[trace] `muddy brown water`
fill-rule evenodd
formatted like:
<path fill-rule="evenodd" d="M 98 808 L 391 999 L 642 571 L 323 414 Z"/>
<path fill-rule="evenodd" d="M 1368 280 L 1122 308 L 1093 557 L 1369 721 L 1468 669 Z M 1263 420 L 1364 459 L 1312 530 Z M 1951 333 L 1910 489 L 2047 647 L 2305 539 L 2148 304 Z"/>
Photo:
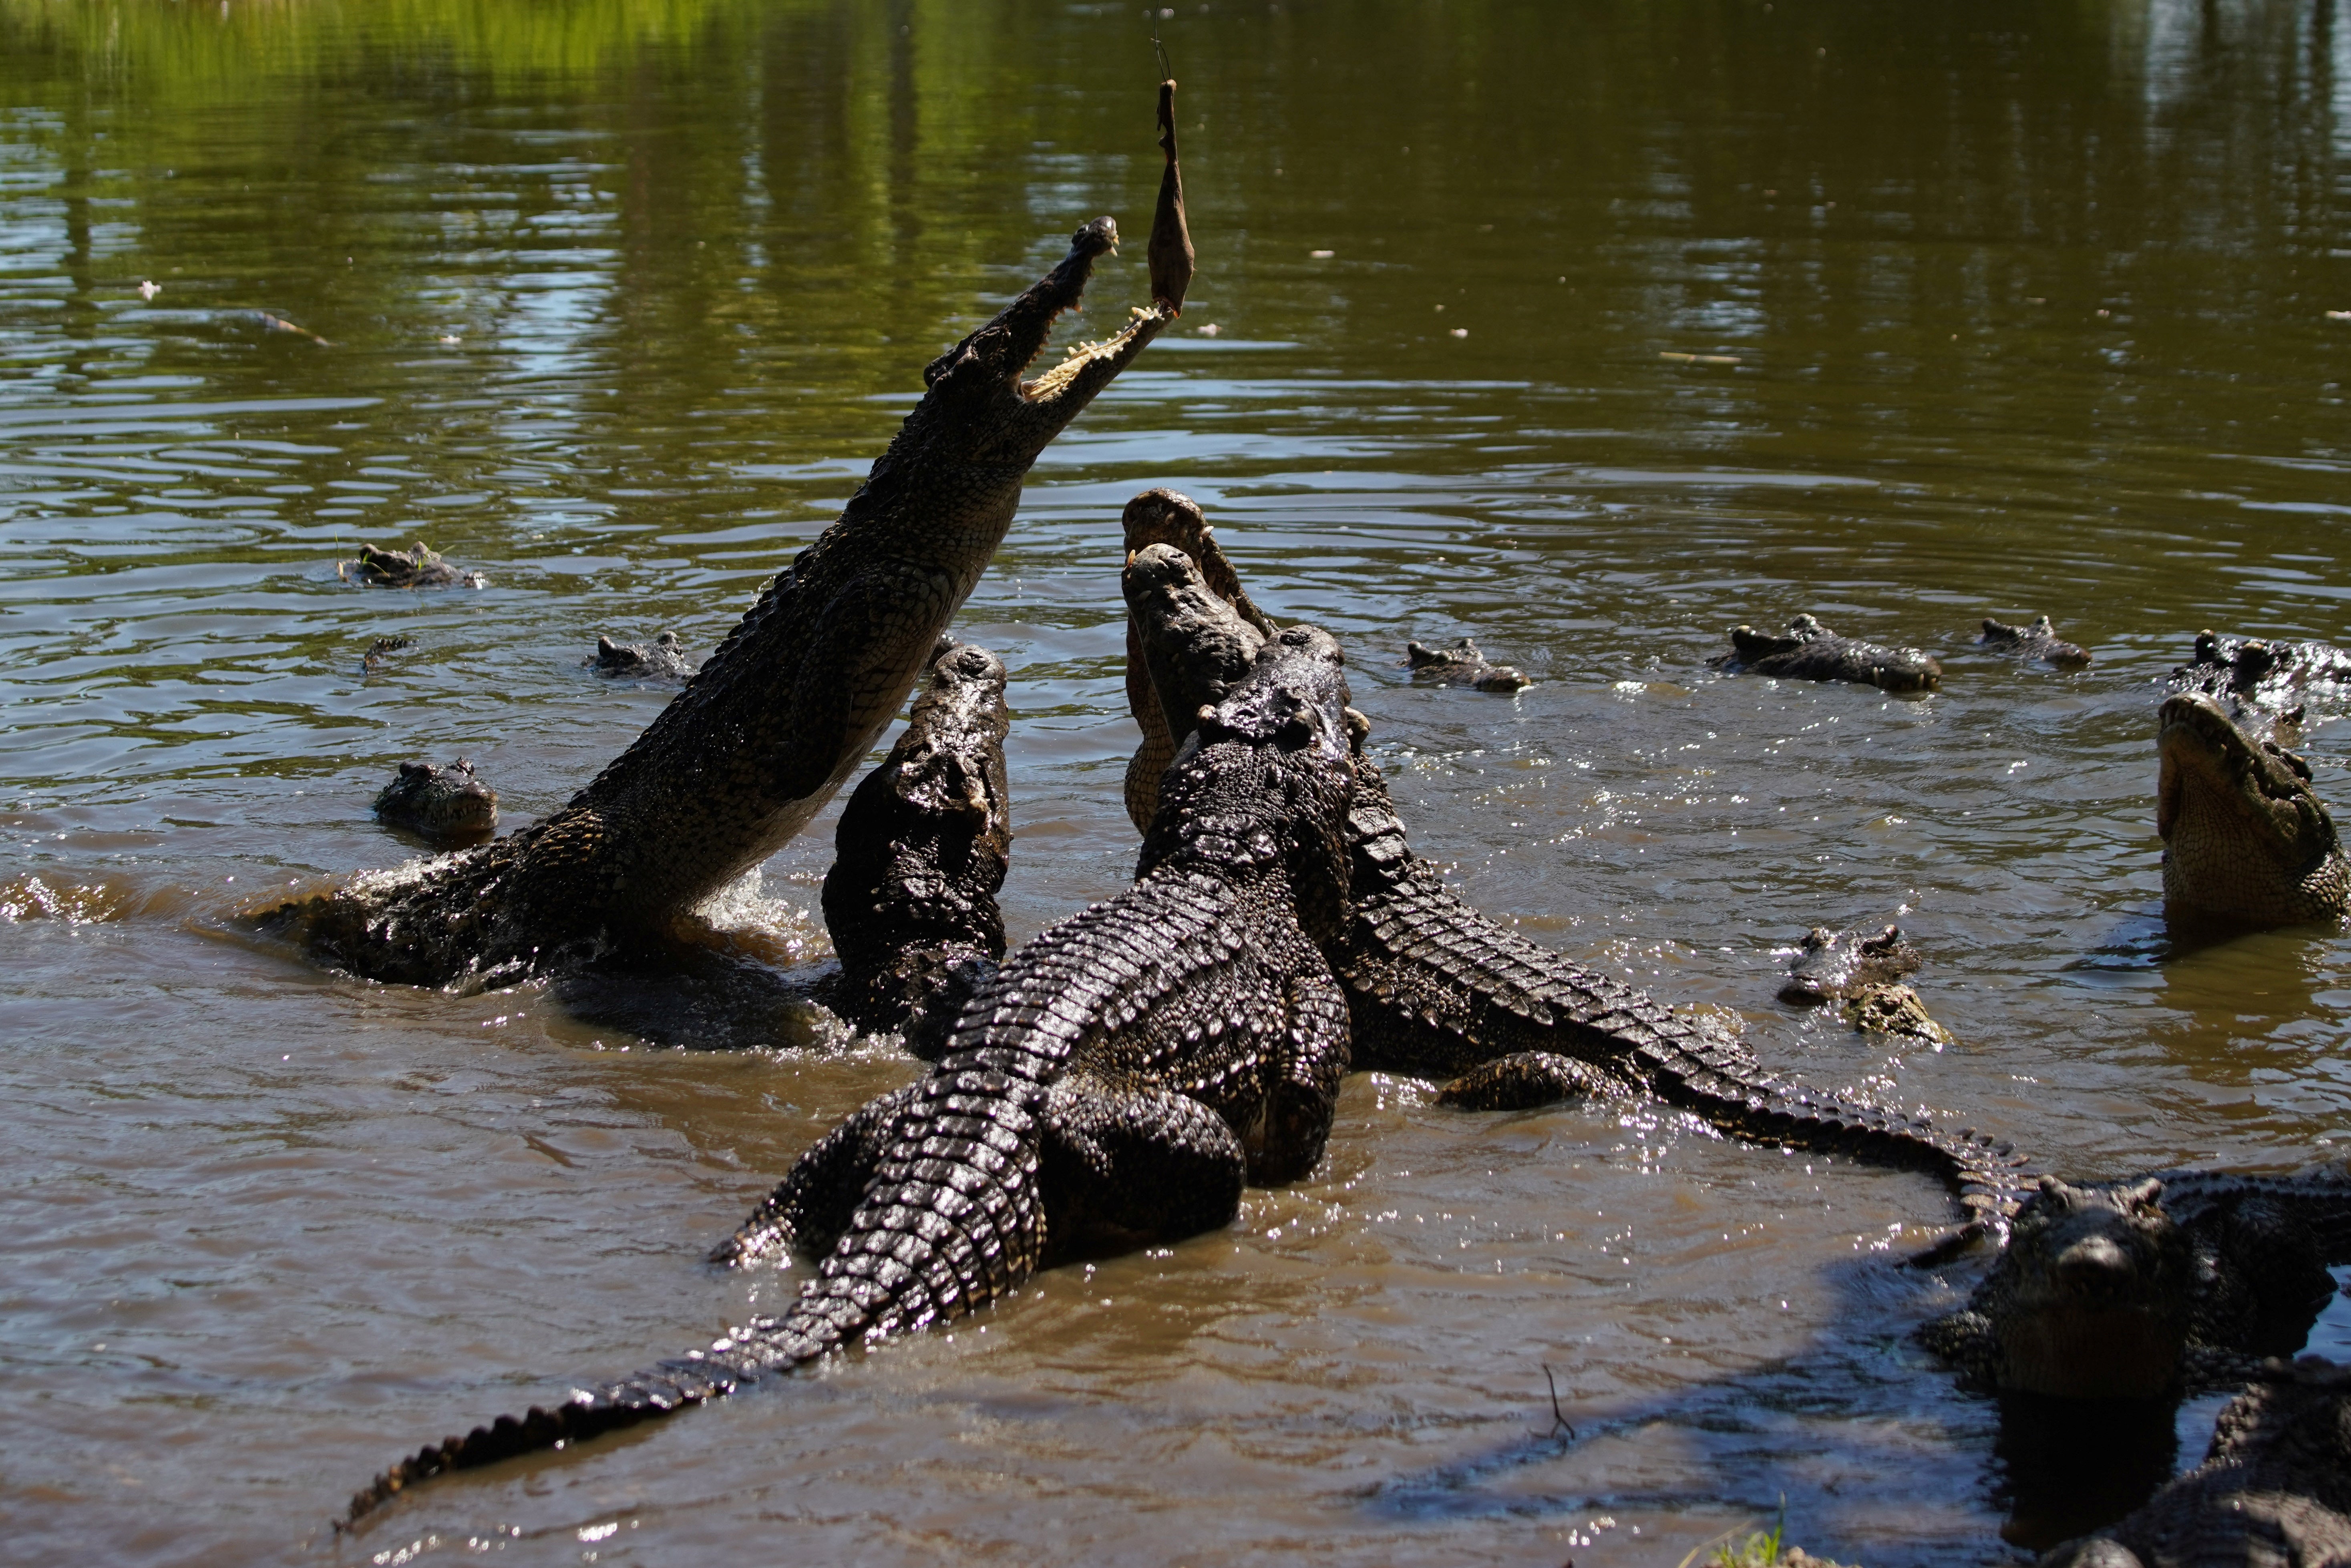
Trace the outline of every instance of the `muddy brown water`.
<path fill-rule="evenodd" d="M 958 622 L 1012 668 L 1016 937 L 1117 888 L 1131 870 L 1114 519 L 1134 489 L 1172 483 L 1205 501 L 1260 604 L 1337 631 L 1418 843 L 1486 910 L 1677 1001 L 1736 1010 L 1768 1061 L 2000 1132 L 2082 1176 L 2194 1162 L 2290 1169 L 2351 1139 L 2351 952 L 2339 932 L 2294 929 L 2175 950 L 2158 911 L 2153 684 L 2199 630 L 2346 637 L 2351 274 L 2351 5 L 2294 3 L 1207 5 L 653 4 L 0 4 L 0 1559 L 26 1562 L 590 1562 L 1660 1563 L 1780 1508 L 1808 1548 L 1875 1564 L 1993 1560 L 2018 1479 L 1997 1416 L 1903 1339 L 1980 1264 L 1922 1279 L 1887 1262 L 1950 1212 L 1927 1179 L 1735 1145 L 1640 1104 L 1461 1116 L 1404 1080 L 1351 1080 L 1326 1166 L 1214 1236 L 1041 1278 L 984 1319 L 586 1449 L 437 1485 L 338 1542 L 326 1519 L 401 1449 L 685 1347 L 789 1295 L 794 1276 L 724 1277 L 699 1260 L 828 1124 L 910 1068 L 797 1024 L 751 1051 L 672 1050 L 529 989 L 464 997 L 350 983 L 227 931 L 242 900 L 415 853 L 366 814 L 398 760 L 470 756 L 519 822 L 560 802 L 665 696 L 580 669 L 595 638 L 675 628 L 701 653 L 854 487 L 935 353 L 1106 211 L 1140 234 L 1154 183 L 1148 28 L 1175 51 L 1199 274 L 1186 317 L 1039 465 L 1009 540 Z M 1775 953 L 1810 925 L 1900 920 L 1928 956 L 1917 986 L 1959 1044 L 1896 1052 L 1774 1003 Z M 1711 674 L 1727 626 L 1795 613 L 1943 654 L 1946 689 L 1924 700 Z M 830 816 L 737 907 L 780 963 L 818 964 Z M 355 541 L 421 539 L 489 578 L 483 591 L 369 591 L 335 575 Z M 1515 698 L 1413 685 L 1402 645 L 1468 634 L 1538 682 Z M 2099 656 L 2078 675 L 2025 669 L 1969 647 L 1977 619 L 2043 612 Z M 2321 793 L 2351 807 L 2351 726 L 2309 734 Z M 1139 246 L 1093 286 L 1097 325 L 1141 296 Z M 2181 1460 L 2200 1452 L 2210 1402 L 2180 1413 Z M 2314 1343 L 2351 1353 L 2340 1309 Z"/>

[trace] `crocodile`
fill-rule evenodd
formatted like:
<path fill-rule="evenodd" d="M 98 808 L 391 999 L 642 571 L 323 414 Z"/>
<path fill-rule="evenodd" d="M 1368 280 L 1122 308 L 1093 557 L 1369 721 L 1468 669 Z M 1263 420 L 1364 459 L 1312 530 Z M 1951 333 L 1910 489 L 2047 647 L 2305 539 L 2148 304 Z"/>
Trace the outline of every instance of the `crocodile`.
<path fill-rule="evenodd" d="M 497 798 L 494 789 L 479 780 L 470 761 L 462 757 L 445 768 L 424 762 L 401 762 L 396 777 L 379 792 L 372 804 L 373 812 L 385 825 L 406 830 L 437 844 L 475 843 L 495 832 Z"/>
<path fill-rule="evenodd" d="M 1928 1258 L 2005 1224 L 2005 1214 L 2024 1196 L 2023 1160 L 2009 1146 L 1966 1129 L 1949 1134 L 1919 1118 L 1773 1079 L 1722 1030 L 1676 1013 L 1633 986 L 1579 966 L 1496 925 L 1455 895 L 1411 849 L 1377 763 L 1359 748 L 1369 725 L 1357 723 L 1356 789 L 1348 820 L 1352 917 L 1335 964 L 1350 1002 L 1355 1066 L 1442 1082 L 1441 1100 L 1470 1109 L 1520 1108 L 1592 1092 L 1648 1092 L 1736 1137 L 1932 1170 L 1957 1188 L 1966 1222 Z M 1179 549 L 1168 549 L 1131 561 L 1126 578 L 1131 622 L 1189 626 L 1179 658 L 1154 654 L 1137 725 L 1175 734 L 1245 669 L 1261 637 Z M 1137 570 L 1151 557 L 1157 575 Z"/>
<path fill-rule="evenodd" d="M 608 636 L 599 634 L 595 653 L 583 664 L 600 674 L 616 678 L 642 678 L 682 680 L 693 673 L 681 642 L 675 632 L 664 630 L 648 643 L 616 643 Z"/>
<path fill-rule="evenodd" d="M 744 1263 L 791 1247 L 823 1259 L 783 1316 L 757 1318 L 696 1354 L 419 1450 L 352 1498 L 350 1521 L 428 1477 L 580 1440 L 694 1405 L 850 1347 L 949 1322 L 1013 1292 L 1041 1266 L 1114 1248 L 1172 1240 L 1230 1223 L 1246 1183 L 1294 1181 L 1320 1159 L 1348 1060 L 1348 1009 L 1326 955 L 1344 926 L 1347 866 L 1343 828 L 1352 784 L 1346 686 L 1336 641 L 1313 628 L 1293 628 L 1262 648 L 1249 673 L 1207 716 L 1167 774 L 1134 886 L 1051 928 L 1010 958 L 961 1012 L 941 1060 L 917 1082 L 868 1103 L 814 1145 L 719 1255 Z"/>
<path fill-rule="evenodd" d="M 2351 1369 L 2314 1356 L 2263 1368 L 2257 1380 L 2221 1410 L 2203 1464 L 2170 1481 L 2128 1517 L 2095 1533 L 2056 1546 L 2040 1559 L 2042 1568 L 2308 1568 L 2351 1563 Z"/>
<path fill-rule="evenodd" d="M 1894 694 L 1916 694 L 1938 690 L 1942 670 L 1938 661 L 1917 647 L 1896 648 L 1837 635 L 1808 613 L 1793 617 L 1785 634 L 1760 632 L 1743 623 L 1729 632 L 1733 651 L 1708 661 L 1711 666 L 1727 673 L 1751 672 L 1764 675 L 1868 685 Z"/>
<path fill-rule="evenodd" d="M 1814 926 L 1799 942 L 1790 967 L 1790 977 L 1778 992 L 1781 1001 L 1814 1008 L 1834 999 L 1855 996 L 1869 987 L 1892 983 L 1918 968 L 1921 957 L 1896 925 L 1889 925 L 1875 935 L 1865 936 L 1858 926 L 1840 933 Z"/>
<path fill-rule="evenodd" d="M 2167 920 L 2190 925 L 2272 925 L 2338 920 L 2351 908 L 2351 872 L 2330 814 L 2313 789 L 2311 769 L 2300 757 L 2268 739 L 2256 743 L 2212 696 L 2192 692 L 2168 697 L 2159 709 L 2158 830 L 2165 843 L 2163 872 Z"/>
<path fill-rule="evenodd" d="M 2250 710 L 2280 724 L 2299 725 L 2313 703 L 2324 710 L 2339 710 L 2351 704 L 2351 651 L 2313 641 L 2260 640 L 2220 635 L 2208 629 L 2196 634 L 2191 662 L 2173 669 L 2166 682 L 2172 691 L 2227 698 L 2235 710 Z M 2244 720 L 2245 711 L 2233 711 L 2231 716 Z"/>
<path fill-rule="evenodd" d="M 361 874 L 339 887 L 256 912 L 253 918 L 331 965 L 374 980 L 470 988 L 507 983 L 618 946 L 660 948 L 682 915 L 759 863 L 802 829 L 852 772 L 897 711 L 1010 525 L 1025 474 L 1047 444 L 1157 336 L 1175 308 L 1165 301 L 1137 308 L 1111 339 L 1074 347 L 1059 365 L 1030 382 L 1020 379 L 1062 311 L 1077 308 L 1096 261 L 1116 246 L 1116 224 L 1101 216 L 1075 231 L 1066 257 L 991 319 L 929 363 L 926 391 L 841 515 L 776 577 L 733 632 L 631 746 L 557 812 L 489 844 L 432 862 Z"/>
<path fill-rule="evenodd" d="M 822 910 L 842 969 L 819 988 L 818 998 L 862 1030 L 901 1032 L 916 1056 L 935 1060 L 965 1001 L 994 973 L 1007 948 L 1004 924 L 996 896 L 1007 873 L 1011 836 L 1003 746 L 1009 724 L 1004 665 L 987 650 L 943 638 L 904 731 L 886 758 L 852 790 L 836 828 L 836 859 L 822 885 Z"/>
<path fill-rule="evenodd" d="M 1862 987 L 1843 999 L 1840 1014 L 1856 1031 L 1912 1039 L 1939 1048 L 1955 1040 L 1950 1031 L 1931 1018 L 1916 991 L 1905 984 L 1876 983 Z"/>
<path fill-rule="evenodd" d="M 338 577 L 368 586 L 401 588 L 455 586 L 486 588 L 487 580 L 478 571 L 461 571 L 420 540 L 409 550 L 383 549 L 361 542 L 355 559 L 337 562 Z"/>
<path fill-rule="evenodd" d="M 2026 625 L 2011 625 L 1988 617 L 1981 621 L 1982 633 L 1977 640 L 1978 645 L 1998 652 L 2008 653 L 2028 660 L 2038 660 L 2062 670 L 2079 670 L 2093 663 L 2093 654 L 2082 646 L 2057 636 L 2051 618 L 2043 613 Z"/>
<path fill-rule="evenodd" d="M 2006 1244 L 1964 1307 L 1917 1330 L 1919 1341 L 1956 1366 L 1963 1382 L 1982 1388 L 2071 1399 L 2147 1399 L 2241 1384 L 2263 1357 L 2294 1352 L 2335 1288 L 2327 1269 L 2351 1262 L 2351 1174 L 2340 1171 L 2277 1177 L 2190 1170 L 2123 1182 L 2076 1186 L 2046 1176 L 2016 1214 Z"/>
<path fill-rule="evenodd" d="M 360 668 L 363 674 L 374 673 L 392 654 L 415 647 L 415 639 L 406 635 L 386 635 L 375 638 L 362 655 Z"/>
<path fill-rule="evenodd" d="M 1416 678 L 1429 677 L 1446 684 L 1469 686 L 1480 691 L 1508 693 L 1522 689 L 1532 683 L 1517 667 L 1491 664 L 1466 635 L 1447 647 L 1433 649 L 1416 642 L 1408 642 L 1406 663 Z"/>

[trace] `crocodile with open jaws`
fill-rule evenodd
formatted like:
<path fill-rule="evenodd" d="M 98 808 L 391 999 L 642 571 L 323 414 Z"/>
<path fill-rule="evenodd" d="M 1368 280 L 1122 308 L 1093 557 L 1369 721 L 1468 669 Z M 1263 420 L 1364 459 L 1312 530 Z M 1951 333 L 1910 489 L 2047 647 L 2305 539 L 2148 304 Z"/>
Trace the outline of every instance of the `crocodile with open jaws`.
<path fill-rule="evenodd" d="M 2042 1568 L 2311 1568 L 2351 1563 L 2351 1370 L 2314 1356 L 2294 1364 L 2263 1368 L 2255 1382 L 2220 1412 L 2204 1463 L 2170 1481 L 2132 1514 L 2106 1529 L 2053 1548 L 2040 1559 Z"/>
<path fill-rule="evenodd" d="M 326 962 L 368 978 L 429 985 L 499 985 L 615 945 L 659 946 L 678 917 L 767 858 L 800 830 L 843 782 L 897 711 L 1010 525 L 1025 473 L 1046 444 L 1156 337 L 1180 304 L 1156 277 L 1158 298 L 1110 340 L 1080 348 L 1034 382 L 1020 379 L 1061 311 L 1076 308 L 1096 260 L 1116 246 L 1117 226 L 1104 216 L 1077 229 L 1065 259 L 996 316 L 925 368 L 926 392 L 841 517 L 777 577 L 735 630 L 630 747 L 559 811 L 491 844 L 437 861 L 371 873 L 257 915 Z"/>
<path fill-rule="evenodd" d="M 1007 873 L 1011 835 L 1003 747 L 1010 716 L 1004 699 L 1007 674 L 1001 661 L 984 648 L 943 638 L 908 723 L 891 752 L 852 791 L 835 829 L 836 858 L 822 884 L 821 909 L 842 969 L 818 988 L 817 998 L 862 1030 L 901 1032 L 916 1056 L 935 1059 L 960 1009 L 996 969 L 1007 946 L 997 895 Z"/>
<path fill-rule="evenodd" d="M 1983 619 L 1977 644 L 1992 651 L 2011 653 L 2028 660 L 2038 660 L 2059 669 L 2076 670 L 2087 667 L 2094 660 L 2091 653 L 2080 645 L 2057 636 L 2051 618 L 2044 613 L 2025 625 L 2008 624 L 1989 617 Z"/>
<path fill-rule="evenodd" d="M 489 837 L 496 829 L 497 800 L 495 790 L 478 779 L 469 759 L 460 758 L 447 767 L 415 761 L 400 763 L 395 778 L 376 795 L 371 809 L 380 821 L 442 845 L 475 843 Z"/>
<path fill-rule="evenodd" d="M 2158 830 L 2165 843 L 2163 872 L 2167 920 L 2210 925 L 2273 925 L 2339 920 L 2351 907 L 2351 872 L 2330 814 L 2313 789 L 2311 770 L 2300 757 L 2268 739 L 2256 743 L 2212 696 L 2192 692 L 2167 698 L 2159 711 Z"/>
<path fill-rule="evenodd" d="M 1955 1185 L 1969 1221 L 1950 1241 L 2004 1226 L 2004 1214 L 2025 1196 L 2021 1158 L 2004 1144 L 1770 1077 L 1735 1041 L 1666 1008 L 1633 986 L 1583 967 L 1492 923 L 1446 888 L 1432 867 L 1413 854 L 1377 765 L 1360 754 L 1348 825 L 1353 913 L 1336 966 L 1350 999 L 1355 1066 L 1449 1081 L 1441 1098 L 1469 1108 L 1522 1107 L 1593 1091 L 1644 1090 L 1733 1135 L 1933 1170 Z M 1262 635 L 1216 591 L 1177 544 L 1176 551 L 1147 551 L 1131 559 L 1126 582 L 1132 623 L 1187 624 L 1194 632 L 1155 650 L 1134 715 L 1147 748 L 1163 747 L 1244 671 Z"/>
<path fill-rule="evenodd" d="M 1087 1251 L 1180 1238 L 1230 1223 L 1246 1183 L 1296 1180 L 1320 1158 L 1348 1061 L 1348 1007 L 1327 956 L 1344 929 L 1348 864 L 1343 831 L 1353 780 L 1346 687 L 1337 643 L 1313 628 L 1293 628 L 1262 648 L 1248 674 L 1206 716 L 1168 774 L 1133 887 L 1049 930 L 1010 959 L 962 1011 L 942 1059 L 916 1083 L 870 1103 L 814 1146 L 722 1253 L 740 1262 L 793 1245 L 823 1260 L 784 1316 L 756 1319 L 697 1354 L 419 1451 L 353 1497 L 352 1521 L 418 1480 L 637 1424 L 865 1342 L 945 1324 L 1008 1294 L 1041 1266 Z"/>
<path fill-rule="evenodd" d="M 1750 672 L 1770 676 L 1869 685 L 1896 695 L 1938 690 L 1942 668 L 1933 657 L 1915 647 L 1895 648 L 1835 634 L 1809 613 L 1793 616 L 1785 634 L 1762 632 L 1742 624 L 1729 632 L 1733 651 L 1708 661 L 1712 666 L 1727 673 Z"/>
<path fill-rule="evenodd" d="M 1920 1342 L 1956 1365 L 1963 1381 L 1990 1389 L 2074 1399 L 2157 1398 L 2177 1391 L 2227 1387 L 2243 1382 L 2265 1357 L 2298 1350 L 2335 1287 L 2327 1268 L 2351 1262 L 2351 1175 L 2335 1171 L 2284 1177 L 2175 1171 L 2134 1181 L 2075 1186 L 2048 1176 L 2018 1212 L 2003 1249 L 1964 1307 L 1917 1330 Z"/>

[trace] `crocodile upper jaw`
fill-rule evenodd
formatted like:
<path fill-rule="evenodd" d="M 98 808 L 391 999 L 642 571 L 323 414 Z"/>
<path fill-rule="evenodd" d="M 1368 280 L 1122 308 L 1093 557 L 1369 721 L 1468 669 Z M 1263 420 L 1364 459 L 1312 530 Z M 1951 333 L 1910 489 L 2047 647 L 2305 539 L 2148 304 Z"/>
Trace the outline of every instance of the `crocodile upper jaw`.
<path fill-rule="evenodd" d="M 2298 759 L 2273 747 L 2257 747 L 2210 697 L 2188 693 L 2167 699 L 2160 711 L 2158 829 L 2166 842 L 2164 873 L 2167 905 L 2241 923 L 2275 925 L 2338 917 L 2351 905 L 2351 868 L 2344 861 L 2331 817 L 2315 794 Z"/>

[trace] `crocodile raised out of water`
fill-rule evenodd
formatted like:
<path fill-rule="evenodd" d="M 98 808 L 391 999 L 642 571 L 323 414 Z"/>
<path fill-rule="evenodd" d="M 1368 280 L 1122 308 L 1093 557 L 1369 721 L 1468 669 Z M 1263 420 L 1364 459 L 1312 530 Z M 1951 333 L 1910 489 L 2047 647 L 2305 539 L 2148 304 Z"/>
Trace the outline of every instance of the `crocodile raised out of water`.
<path fill-rule="evenodd" d="M 1347 862 L 1343 828 L 1353 779 L 1345 685 L 1338 644 L 1322 632 L 1297 627 L 1267 644 L 1169 769 L 1133 887 L 1049 930 L 1009 959 L 961 1013 L 945 1054 L 924 1078 L 857 1111 L 807 1154 L 721 1254 L 742 1262 L 792 1246 L 823 1259 L 784 1316 L 756 1319 L 700 1353 L 419 1451 L 352 1499 L 351 1519 L 426 1477 L 578 1440 L 712 1398 L 850 1346 L 952 1322 L 1017 1290 L 1033 1271 L 1062 1257 L 1180 1238 L 1230 1223 L 1247 1181 L 1285 1183 L 1308 1172 L 1322 1154 L 1348 1059 L 1348 1007 L 1326 956 L 1345 921 Z"/>
<path fill-rule="evenodd" d="M 584 663 L 597 674 L 616 678 L 684 679 L 692 671 L 681 641 L 675 632 L 664 630 L 646 643 L 614 643 L 608 635 L 599 635 L 596 652 Z"/>
<path fill-rule="evenodd" d="M 486 579 L 478 571 L 461 571 L 420 540 L 409 550 L 386 549 L 361 542 L 355 559 L 338 562 L 338 576 L 370 587 L 416 588 L 444 586 L 486 587 Z"/>
<path fill-rule="evenodd" d="M 2094 660 L 2090 651 L 2057 636 L 2051 618 L 2043 613 L 2027 625 L 2012 625 L 1987 617 L 1981 622 L 1982 632 L 1977 640 L 1979 645 L 1993 651 L 2007 653 L 2030 660 L 2040 660 L 2060 669 L 2074 670 L 2087 667 Z"/>
<path fill-rule="evenodd" d="M 2197 693 L 2228 699 L 2238 710 L 2252 710 L 2266 721 L 2299 725 L 2313 704 L 2326 712 L 2351 705 L 2351 652 L 2325 643 L 2308 641 L 2243 639 L 2204 630 L 2195 637 L 2191 662 L 2173 670 L 2166 682 L 2175 693 Z M 2243 711 L 2231 714 L 2241 720 L 2249 716 Z"/>
<path fill-rule="evenodd" d="M 2351 1176 L 2340 1171 L 2279 1178 L 2197 1170 L 2135 1181 L 2075 1186 L 2048 1176 L 2016 1214 L 2009 1239 L 1965 1307 L 1918 1330 L 1920 1342 L 1952 1363 L 1970 1384 L 2011 1392 L 2083 1399 L 2157 1398 L 2179 1390 L 2226 1387 L 2244 1381 L 2263 1357 L 2294 1353 L 2335 1288 L 2327 1269 L 2351 1262 Z"/>
<path fill-rule="evenodd" d="M 479 780 L 469 759 L 461 758 L 446 767 L 423 762 L 401 762 L 396 777 L 378 793 L 371 807 L 377 818 L 389 826 L 403 829 L 441 845 L 472 843 L 488 838 L 496 830 L 497 796 L 490 787 Z"/>
<path fill-rule="evenodd" d="M 2220 1412 L 2204 1463 L 2170 1481 L 2128 1517 L 2094 1534 L 2064 1543 L 2042 1556 L 2041 1568 L 2335 1568 L 2351 1563 L 2351 1368 L 2310 1356 L 2292 1364 L 2263 1367 L 2256 1381 Z"/>
<path fill-rule="evenodd" d="M 942 639 L 926 688 L 917 695 L 907 727 L 885 760 L 852 790 L 835 830 L 836 859 L 823 883 L 821 909 L 842 969 L 817 990 L 819 998 L 862 1030 L 902 1032 L 914 1055 L 935 1060 L 962 1007 L 995 971 L 1006 950 L 1004 925 L 996 897 L 1008 870 L 1011 833 L 1003 747 L 1009 724 L 1004 665 L 986 649 Z"/>
<path fill-rule="evenodd" d="M 2211 696 L 2190 693 L 2167 698 L 2159 712 L 2158 829 L 2165 843 L 2163 871 L 2167 919 L 2192 925 L 2272 925 L 2339 920 L 2351 907 L 2351 872 L 2331 816 L 2313 788 L 2311 769 L 2301 758 L 2267 740 L 2256 743 Z"/>
<path fill-rule="evenodd" d="M 1920 956 L 1896 925 L 1889 925 L 1867 936 L 1857 927 L 1840 932 L 1814 926 L 1800 940 L 1790 966 L 1790 977 L 1777 992 L 1781 1000 L 1798 1006 L 1823 1006 L 1834 999 L 1853 996 L 1869 987 L 1892 983 L 1920 967 Z"/>
<path fill-rule="evenodd" d="M 1043 447 L 1156 337 L 1179 303 L 1160 298 L 1103 342 L 1081 347 L 1035 381 L 1020 380 L 1061 312 L 1077 307 L 1095 262 L 1116 246 L 1117 226 L 1104 216 L 1077 229 L 1065 259 L 996 316 L 925 368 L 927 390 L 841 517 L 777 577 L 732 632 L 629 748 L 557 812 L 486 846 L 430 862 L 363 874 L 333 890 L 258 912 L 257 919 L 329 964 L 369 978 L 429 985 L 506 983 L 613 946 L 660 947 L 678 918 L 767 858 L 808 823 L 863 758 L 929 662 L 937 640 L 982 573 L 1012 519 L 1024 476 Z"/>
<path fill-rule="evenodd" d="M 1473 1109 L 1520 1108 L 1595 1091 L 1646 1092 L 1734 1136 L 1931 1170 L 1955 1186 L 1969 1222 L 1953 1240 L 2005 1225 L 2004 1216 L 2024 1194 L 2023 1161 L 2005 1144 L 1771 1077 L 1733 1039 L 1698 1020 L 1678 1015 L 1631 985 L 1581 967 L 1494 924 L 1446 888 L 1433 868 L 1413 853 L 1376 763 L 1358 754 L 1355 795 L 1348 818 L 1353 915 L 1335 964 L 1351 1003 L 1354 1066 L 1445 1081 L 1444 1100 Z M 1150 745 L 1153 733 L 1174 734 L 1243 671 L 1261 635 L 1219 597 L 1179 547 L 1135 557 L 1125 579 L 1132 622 L 1190 626 L 1195 632 L 1154 653 L 1136 719 Z"/>
<path fill-rule="evenodd" d="M 1481 691 L 1508 693 L 1520 690 L 1531 684 L 1519 668 L 1489 663 L 1470 639 L 1465 636 L 1447 647 L 1432 649 L 1415 641 L 1407 643 L 1407 664 L 1416 678 L 1429 677 L 1449 685 L 1468 685 Z"/>
<path fill-rule="evenodd" d="M 1770 676 L 1869 685 L 1896 695 L 1938 690 L 1942 668 L 1934 658 L 1916 647 L 1896 648 L 1839 636 L 1808 613 L 1793 617 L 1785 634 L 1761 632 L 1744 624 L 1730 631 L 1732 652 L 1708 660 L 1710 665 L 1726 673 L 1750 672 Z"/>

